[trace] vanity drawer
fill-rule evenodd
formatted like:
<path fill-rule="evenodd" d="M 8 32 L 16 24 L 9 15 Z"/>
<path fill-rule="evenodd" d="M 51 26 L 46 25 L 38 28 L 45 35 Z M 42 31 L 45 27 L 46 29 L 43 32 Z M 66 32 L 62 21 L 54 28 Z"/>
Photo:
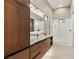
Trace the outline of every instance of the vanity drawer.
<path fill-rule="evenodd" d="M 39 43 L 35 45 L 31 47 L 30 46 L 30 51 L 31 53 L 41 48 L 41 44 Z"/>
<path fill-rule="evenodd" d="M 40 48 L 35 51 L 31 53 L 31 55 L 30 59 L 41 59 L 41 49 Z"/>

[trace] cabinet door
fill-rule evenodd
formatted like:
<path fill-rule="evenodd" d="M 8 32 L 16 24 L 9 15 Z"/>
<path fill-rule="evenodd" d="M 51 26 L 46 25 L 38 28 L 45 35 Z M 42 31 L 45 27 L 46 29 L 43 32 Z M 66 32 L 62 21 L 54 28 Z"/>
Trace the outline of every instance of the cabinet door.
<path fill-rule="evenodd" d="M 46 40 L 42 42 L 41 43 L 41 47 L 42 55 L 41 53 L 42 57 L 47 51 L 47 40 Z"/>
<path fill-rule="evenodd" d="M 29 49 L 25 49 L 27 50 L 24 50 L 14 55 L 7 58 L 8 59 L 29 59 Z"/>
<path fill-rule="evenodd" d="M 30 15 L 29 9 L 15 1 L 16 0 L 5 0 L 5 18 L 4 23 L 5 27 L 4 25 L 4 33 L 5 31 L 4 35 L 5 33 L 4 39 L 5 37 L 4 41 L 5 49 L 5 57 L 6 55 L 10 55 L 10 54 L 22 49 L 29 46 L 29 39 L 30 41 L 29 37 L 30 39 L 29 35 L 30 35 L 29 29 L 30 25 L 28 24 L 30 23 L 29 20 L 30 16 L 29 13 Z"/>
<path fill-rule="evenodd" d="M 24 6 L 19 4 L 18 6 L 18 10 L 19 22 L 19 27 L 20 29 L 19 28 L 20 34 L 20 49 L 27 47 L 30 45 L 30 9 Z"/>
<path fill-rule="evenodd" d="M 48 50 L 51 46 L 51 39 L 49 37 L 47 40 L 47 48 Z"/>

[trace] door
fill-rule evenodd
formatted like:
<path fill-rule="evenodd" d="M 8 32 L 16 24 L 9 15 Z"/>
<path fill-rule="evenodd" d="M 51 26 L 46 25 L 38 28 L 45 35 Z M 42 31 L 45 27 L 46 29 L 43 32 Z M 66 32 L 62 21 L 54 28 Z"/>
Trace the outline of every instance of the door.
<path fill-rule="evenodd" d="M 74 35 L 72 34 L 74 33 L 73 26 L 74 26 L 73 23 L 73 17 L 65 19 L 65 22 L 64 23 L 60 23 L 58 27 L 59 27 L 58 30 L 59 40 L 59 44 L 71 46 L 73 46 Z"/>

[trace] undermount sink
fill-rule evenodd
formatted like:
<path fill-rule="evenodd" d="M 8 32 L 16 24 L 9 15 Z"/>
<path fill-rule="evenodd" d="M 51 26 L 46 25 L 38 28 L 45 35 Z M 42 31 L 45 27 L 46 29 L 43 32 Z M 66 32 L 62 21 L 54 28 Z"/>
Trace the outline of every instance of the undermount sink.
<path fill-rule="evenodd" d="M 36 38 L 38 37 L 30 37 L 30 42 L 32 42 L 38 39 Z"/>

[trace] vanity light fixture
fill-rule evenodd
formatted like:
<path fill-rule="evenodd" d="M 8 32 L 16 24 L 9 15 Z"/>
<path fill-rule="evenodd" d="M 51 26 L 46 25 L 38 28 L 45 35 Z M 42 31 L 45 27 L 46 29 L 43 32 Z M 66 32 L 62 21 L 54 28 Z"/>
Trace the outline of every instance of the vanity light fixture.
<path fill-rule="evenodd" d="M 45 21 L 48 21 L 48 16 L 45 15 L 44 17 Z"/>

